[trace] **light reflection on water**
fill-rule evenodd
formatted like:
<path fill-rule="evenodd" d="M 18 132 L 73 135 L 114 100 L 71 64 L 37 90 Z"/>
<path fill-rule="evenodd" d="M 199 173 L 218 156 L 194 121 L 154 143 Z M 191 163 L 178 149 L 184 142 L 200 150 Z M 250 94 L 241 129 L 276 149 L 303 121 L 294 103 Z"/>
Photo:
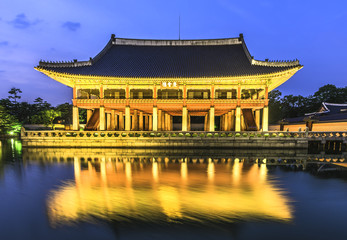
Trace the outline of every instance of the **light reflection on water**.
<path fill-rule="evenodd" d="M 80 221 L 91 221 L 95 218 L 111 220 L 117 222 L 128 221 L 159 222 L 164 223 L 177 222 L 175 223 L 214 221 L 231 222 L 250 219 L 270 219 L 276 221 L 287 222 L 292 220 L 293 216 L 290 201 L 282 189 L 277 186 L 274 180 L 268 178 L 266 165 L 245 164 L 238 159 L 231 160 L 224 163 L 216 163 L 211 159 L 202 163 L 187 163 L 184 159 L 174 162 L 163 159 L 151 159 L 131 162 L 131 159 L 119 159 L 110 161 L 103 158 L 96 162 L 83 162 L 78 158 L 74 158 L 75 180 L 66 182 L 58 188 L 50 192 L 47 202 L 48 214 L 51 225 L 68 225 Z"/>

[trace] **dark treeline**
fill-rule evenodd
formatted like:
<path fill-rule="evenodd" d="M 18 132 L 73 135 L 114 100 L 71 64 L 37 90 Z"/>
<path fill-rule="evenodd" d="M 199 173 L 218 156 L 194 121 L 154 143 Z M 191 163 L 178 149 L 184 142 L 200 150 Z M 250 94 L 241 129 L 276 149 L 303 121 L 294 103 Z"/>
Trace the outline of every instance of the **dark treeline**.
<path fill-rule="evenodd" d="M 12 88 L 9 92 L 9 96 L 6 98 L 0 99 L 0 134 L 19 133 L 20 127 L 24 124 L 44 124 L 45 126 L 49 126 L 53 128 L 54 122 L 58 117 L 61 123 L 67 124 L 71 124 L 72 120 L 72 105 L 68 103 L 64 103 L 54 107 L 51 104 L 39 97 L 34 100 L 34 103 L 30 103 L 22 101 L 20 101 L 22 91 L 16 88 Z M 82 111 L 81 117 L 82 119 L 84 115 Z"/>
<path fill-rule="evenodd" d="M 318 111 L 322 103 L 322 102 L 337 103 L 347 103 L 347 86 L 345 87 L 339 88 L 332 84 L 328 84 L 323 86 L 317 91 L 314 94 L 307 97 L 291 95 L 287 95 L 282 97 L 282 93 L 278 90 L 271 91 L 269 94 L 269 123 L 278 123 L 278 121 L 286 118 L 290 118 L 302 116 L 306 113 L 309 113 Z"/>

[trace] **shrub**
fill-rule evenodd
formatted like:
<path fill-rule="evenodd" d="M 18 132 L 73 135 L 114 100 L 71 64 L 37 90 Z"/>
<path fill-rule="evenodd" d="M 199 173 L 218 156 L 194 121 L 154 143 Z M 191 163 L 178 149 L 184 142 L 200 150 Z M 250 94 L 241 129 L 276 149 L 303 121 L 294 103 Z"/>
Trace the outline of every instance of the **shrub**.
<path fill-rule="evenodd" d="M 84 137 L 84 133 L 79 133 L 80 138 L 81 137 Z"/>
<path fill-rule="evenodd" d="M 214 137 L 219 137 L 219 135 L 220 134 L 216 133 L 215 132 Z"/>
<path fill-rule="evenodd" d="M 204 133 L 199 133 L 201 134 L 198 136 L 203 137 L 206 135 Z"/>
<path fill-rule="evenodd" d="M 185 135 L 186 137 L 190 137 L 192 135 L 190 133 L 186 133 Z"/>
<path fill-rule="evenodd" d="M 277 137 L 277 134 L 276 133 L 272 133 L 271 137 Z"/>
<path fill-rule="evenodd" d="M 121 135 L 122 137 L 126 137 L 127 135 L 127 133 L 122 133 Z"/>
<path fill-rule="evenodd" d="M 237 133 L 236 132 L 235 137 L 240 137 L 242 135 L 239 133 Z"/>
<path fill-rule="evenodd" d="M 248 133 L 243 133 L 242 135 L 243 137 L 247 137 L 248 135 Z"/>
<path fill-rule="evenodd" d="M 256 134 L 252 133 L 248 136 L 251 137 L 255 137 L 255 135 Z"/>
<path fill-rule="evenodd" d="M 281 137 L 285 137 L 286 136 L 282 133 L 278 133 L 280 134 L 277 136 Z"/>
<path fill-rule="evenodd" d="M 108 137 L 112 137 L 114 135 L 112 133 L 108 133 L 107 135 Z"/>
<path fill-rule="evenodd" d="M 212 133 L 208 133 L 207 132 L 206 137 L 212 137 L 213 136 Z"/>
<path fill-rule="evenodd" d="M 263 134 L 259 133 L 258 132 L 257 137 L 262 137 L 262 135 Z"/>
<path fill-rule="evenodd" d="M 269 133 L 265 133 L 264 136 L 265 137 L 269 137 L 270 136 Z"/>
<path fill-rule="evenodd" d="M 129 133 L 128 136 L 130 137 L 134 137 L 136 135 L 133 133 Z"/>
<path fill-rule="evenodd" d="M 105 137 L 106 134 L 104 133 L 100 133 L 101 138 L 102 137 Z"/>
<path fill-rule="evenodd" d="M 87 133 L 86 135 L 87 137 L 91 137 L 92 134 L 91 133 Z"/>
<path fill-rule="evenodd" d="M 148 137 L 148 133 L 143 133 L 142 136 L 144 137 Z"/>
<path fill-rule="evenodd" d="M 157 133 L 156 135 L 157 137 L 161 137 L 162 135 L 162 133 Z"/>
<path fill-rule="evenodd" d="M 220 137 L 221 136 L 222 137 L 226 137 L 227 136 L 226 133 L 221 133 Z"/>
<path fill-rule="evenodd" d="M 185 135 L 183 133 L 179 133 L 178 135 L 179 137 L 183 137 Z"/>
<path fill-rule="evenodd" d="M 115 133 L 114 136 L 117 137 L 121 134 Z"/>
<path fill-rule="evenodd" d="M 192 136 L 193 137 L 198 137 L 198 134 L 197 133 L 193 133 Z"/>
<path fill-rule="evenodd" d="M 228 133 L 227 137 L 228 136 L 229 137 L 233 137 L 234 136 L 233 133 Z"/>
<path fill-rule="evenodd" d="M 151 132 L 153 133 L 150 133 L 150 137 L 155 137 L 155 133 Z"/>
<path fill-rule="evenodd" d="M 170 137 L 174 137 L 178 136 L 174 133 L 170 135 L 172 136 Z"/>
<path fill-rule="evenodd" d="M 94 137 L 98 137 L 99 134 L 98 133 L 94 133 L 93 135 Z"/>

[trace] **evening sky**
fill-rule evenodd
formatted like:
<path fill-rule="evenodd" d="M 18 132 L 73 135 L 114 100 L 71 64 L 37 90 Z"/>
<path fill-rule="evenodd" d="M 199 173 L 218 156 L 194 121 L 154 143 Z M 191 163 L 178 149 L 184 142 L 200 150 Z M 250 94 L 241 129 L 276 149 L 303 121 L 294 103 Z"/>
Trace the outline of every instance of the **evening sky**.
<path fill-rule="evenodd" d="M 242 1 L 220 0 L 179 0 L 175 1 L 153 0 L 106 0 L 0 0 L 0 98 L 6 98 L 11 87 L 21 88 L 23 100 L 31 102 L 38 96 L 54 105 L 71 101 L 72 93 L 71 89 L 34 70 L 40 59 L 52 61 L 71 61 L 72 59 L 85 60 L 95 56 L 107 43 L 112 33 L 119 37 L 153 39 L 178 39 L 178 19 L 181 18 L 181 39 L 200 39 L 237 37 L 243 32 L 248 49 L 255 59 L 286 60 L 299 59 L 304 68 L 279 88 L 284 94 L 307 95 L 314 93 L 321 86 L 329 83 L 341 87 L 347 86 L 347 77 L 346 46 L 347 40 L 347 1 L 343 0 L 320 1 L 289 0 L 260 0 Z"/>

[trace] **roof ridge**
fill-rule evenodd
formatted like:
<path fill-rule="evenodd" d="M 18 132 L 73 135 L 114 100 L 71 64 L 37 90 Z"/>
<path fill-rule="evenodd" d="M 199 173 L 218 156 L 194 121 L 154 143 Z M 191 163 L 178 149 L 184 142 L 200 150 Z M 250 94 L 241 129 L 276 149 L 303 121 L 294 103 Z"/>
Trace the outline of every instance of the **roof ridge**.
<path fill-rule="evenodd" d="M 255 60 L 252 56 L 252 59 L 251 64 L 254 65 L 262 66 L 279 67 L 284 67 L 295 66 L 299 66 L 300 64 L 298 59 L 292 60 L 273 60 L 265 59 L 264 61 L 260 60 Z"/>

